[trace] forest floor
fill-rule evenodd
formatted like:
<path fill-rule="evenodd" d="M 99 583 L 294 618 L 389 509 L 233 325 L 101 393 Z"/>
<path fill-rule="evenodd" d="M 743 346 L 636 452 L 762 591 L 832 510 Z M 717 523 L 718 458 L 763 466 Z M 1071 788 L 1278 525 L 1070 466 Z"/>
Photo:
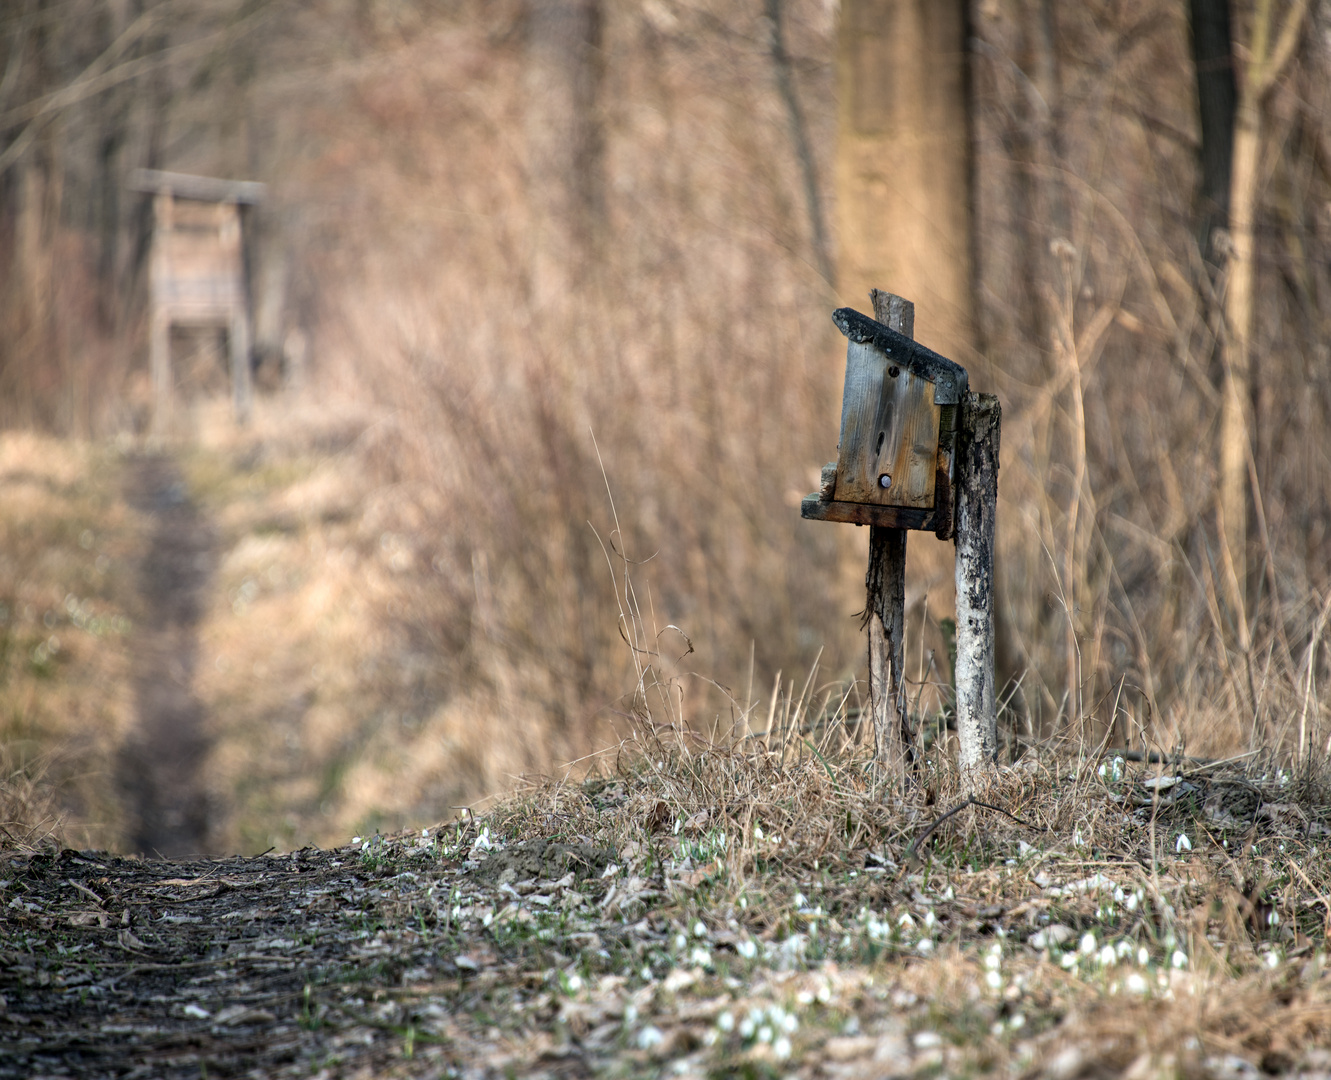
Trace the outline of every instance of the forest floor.
<path fill-rule="evenodd" d="M 479 815 L 421 829 L 462 799 L 424 784 L 447 752 L 439 731 L 409 720 L 427 686 L 399 678 L 413 656 L 375 620 L 411 587 L 408 523 L 371 481 L 375 428 L 343 417 L 297 427 L 289 415 L 265 438 L 178 449 L 79 447 L 25 435 L 0 442 L 0 1077 L 390 1076 L 1045 1077 L 1331 1078 L 1331 986 L 1325 943 L 1331 920 L 1331 767 L 1317 759 L 1291 769 L 1259 756 L 1148 765 L 1075 745 L 1029 752 L 966 803 L 942 739 L 903 790 L 883 783 L 852 733 L 788 699 L 767 732 L 718 746 L 667 722 L 675 690 L 645 677 L 626 709 L 633 733 L 582 782 L 537 781 Z M 180 857 L 197 849 L 270 851 L 254 857 Z M 125 858 L 111 847 L 172 857 Z"/>
<path fill-rule="evenodd" d="M 358 839 L 348 847 L 241 858 L 143 861 L 47 845 L 0 858 L 0 1077 L 401 1076 L 650 1076 L 851 1077 L 989 1075 L 1048 1077 L 1331 1077 L 1331 984 L 1325 956 L 1331 877 L 1321 797 L 1287 774 L 1239 774 L 1233 765 L 1127 771 L 1121 759 L 1073 772 L 1010 769 L 989 795 L 1021 820 L 969 804 L 920 840 L 945 809 L 882 798 L 860 765 L 831 766 L 814 756 L 673 754 L 661 743 L 628 772 L 575 785 L 539 784 L 483 817 L 430 830 Z"/>

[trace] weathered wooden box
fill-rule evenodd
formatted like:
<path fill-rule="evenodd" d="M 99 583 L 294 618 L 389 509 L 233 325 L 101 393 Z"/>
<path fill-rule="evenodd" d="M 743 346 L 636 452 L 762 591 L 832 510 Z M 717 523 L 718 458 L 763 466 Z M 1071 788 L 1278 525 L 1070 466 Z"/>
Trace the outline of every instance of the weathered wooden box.
<path fill-rule="evenodd" d="M 824 465 L 820 492 L 805 497 L 800 510 L 803 518 L 934 532 L 942 540 L 953 536 L 955 511 L 953 495 L 960 414 L 969 388 L 966 369 L 882 324 L 847 307 L 833 312 L 833 319 L 849 341 L 837 462 Z"/>

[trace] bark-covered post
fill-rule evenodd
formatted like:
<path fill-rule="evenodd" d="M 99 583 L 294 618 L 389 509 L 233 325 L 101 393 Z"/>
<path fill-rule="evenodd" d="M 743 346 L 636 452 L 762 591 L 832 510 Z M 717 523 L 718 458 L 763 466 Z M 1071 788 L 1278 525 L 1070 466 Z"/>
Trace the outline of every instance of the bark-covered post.
<path fill-rule="evenodd" d="M 904 583 L 907 529 L 871 525 L 865 615 L 868 626 L 870 703 L 875 742 L 875 758 L 890 774 L 904 779 L 913 756 L 913 735 L 907 711 L 903 676 L 904 658 Z M 871 293 L 875 320 L 908 337 L 913 337 L 914 304 L 897 295 L 874 289 Z"/>
<path fill-rule="evenodd" d="M 970 392 L 965 399 L 960 438 L 957 485 L 956 556 L 955 566 L 957 627 L 956 704 L 961 770 L 967 775 L 995 764 L 997 753 L 997 733 L 994 664 L 993 569 L 1001 409 L 997 396 Z"/>

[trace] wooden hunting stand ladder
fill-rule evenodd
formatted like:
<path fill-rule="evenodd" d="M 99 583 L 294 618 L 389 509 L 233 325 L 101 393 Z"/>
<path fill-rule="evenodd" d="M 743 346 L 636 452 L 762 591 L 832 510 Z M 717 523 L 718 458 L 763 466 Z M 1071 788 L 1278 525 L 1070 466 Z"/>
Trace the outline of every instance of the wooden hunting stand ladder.
<path fill-rule="evenodd" d="M 997 741 L 994 675 L 993 555 L 1001 410 L 996 396 L 970 392 L 966 369 L 913 341 L 914 306 L 899 296 L 873 290 L 874 320 L 845 307 L 832 316 L 849 341 L 838 461 L 824 466 L 820 491 L 802 500 L 803 518 L 871 526 L 865 616 L 869 633 L 870 700 L 877 760 L 903 779 L 914 755 L 914 733 L 907 710 L 904 682 L 904 574 L 907 530 L 932 530 L 939 539 L 953 539 L 956 547 L 957 636 L 956 709 L 962 771 L 969 775 L 996 762 Z"/>
<path fill-rule="evenodd" d="M 245 275 L 241 207 L 260 203 L 264 193 L 263 184 L 141 169 L 130 176 L 130 188 L 154 195 L 154 227 L 150 271 L 150 369 L 154 396 L 153 431 L 162 433 L 171 411 L 173 380 L 171 368 L 170 333 L 172 326 L 219 326 L 228 333 L 234 413 L 238 423 L 247 423 L 251 411 L 250 318 Z"/>

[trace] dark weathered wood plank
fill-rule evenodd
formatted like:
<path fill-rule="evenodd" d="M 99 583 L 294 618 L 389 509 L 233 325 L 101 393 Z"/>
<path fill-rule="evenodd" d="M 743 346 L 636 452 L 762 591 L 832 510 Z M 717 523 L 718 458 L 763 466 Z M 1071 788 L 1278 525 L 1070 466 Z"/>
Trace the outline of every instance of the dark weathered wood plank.
<path fill-rule="evenodd" d="M 830 499 L 824 500 L 817 494 L 811 494 L 803 498 L 801 505 L 801 516 L 806 519 L 863 525 L 928 531 L 935 529 L 935 515 L 933 510 L 904 507 L 842 502 Z"/>

